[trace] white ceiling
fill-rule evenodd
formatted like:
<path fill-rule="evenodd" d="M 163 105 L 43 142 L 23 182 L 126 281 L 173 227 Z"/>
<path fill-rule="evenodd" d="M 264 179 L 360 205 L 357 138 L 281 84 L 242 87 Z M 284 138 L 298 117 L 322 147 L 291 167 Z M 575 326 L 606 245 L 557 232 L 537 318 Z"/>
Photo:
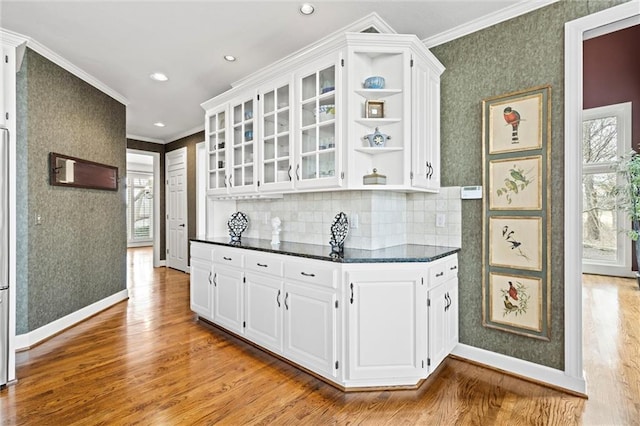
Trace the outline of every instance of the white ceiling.
<path fill-rule="evenodd" d="M 201 103 L 227 90 L 232 83 L 375 11 L 397 32 L 415 34 L 422 40 L 512 7 L 524 0 L 327 1 L 319 0 L 311 1 L 317 11 L 312 16 L 303 16 L 297 10 L 302 1 L 218 1 L 214 0 L 188 1 L 22 1 L 0 0 L 0 27 L 30 37 L 98 80 L 127 99 L 127 133 L 159 142 L 168 142 L 203 128 L 204 117 Z M 155 71 L 165 72 L 171 80 L 164 83 L 152 81 L 148 76 Z M 234 64 L 223 61 L 224 54 L 234 54 L 238 59 Z M 155 127 L 153 123 L 159 121 L 166 123 L 164 128 Z"/>

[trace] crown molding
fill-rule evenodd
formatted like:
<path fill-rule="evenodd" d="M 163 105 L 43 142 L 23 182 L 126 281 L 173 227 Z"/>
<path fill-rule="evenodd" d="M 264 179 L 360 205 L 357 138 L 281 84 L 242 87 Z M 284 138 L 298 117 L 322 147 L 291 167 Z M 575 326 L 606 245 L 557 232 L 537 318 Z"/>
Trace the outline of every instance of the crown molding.
<path fill-rule="evenodd" d="M 176 134 L 168 138 L 166 143 L 170 143 L 175 141 L 192 135 L 199 132 L 203 132 L 205 129 L 204 124 L 203 124 Z"/>
<path fill-rule="evenodd" d="M 23 44 L 62 68 L 106 94 L 126 106 L 130 103 L 125 97 L 99 80 L 73 64 L 52 50 L 30 37 L 25 36 L 21 34 L 0 28 L 0 35 L 2 42 L 11 45 L 19 46 Z"/>
<path fill-rule="evenodd" d="M 478 31 L 509 20 L 557 2 L 560 0 L 523 0 L 521 2 L 509 7 L 481 17 L 459 26 L 427 38 L 421 40 L 427 48 L 431 48 L 470 34 L 474 32 Z"/>
<path fill-rule="evenodd" d="M 136 140 L 144 142 L 147 142 L 159 144 L 164 144 L 168 143 L 163 139 L 153 138 L 141 136 L 130 134 L 126 134 L 126 138 L 129 139 Z"/>

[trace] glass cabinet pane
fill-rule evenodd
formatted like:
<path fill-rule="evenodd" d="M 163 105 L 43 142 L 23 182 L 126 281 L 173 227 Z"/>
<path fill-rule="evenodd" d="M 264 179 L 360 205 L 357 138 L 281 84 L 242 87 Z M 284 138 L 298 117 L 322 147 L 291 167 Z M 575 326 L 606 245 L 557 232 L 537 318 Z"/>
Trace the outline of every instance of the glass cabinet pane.
<path fill-rule="evenodd" d="M 290 103 L 290 84 L 285 84 L 267 91 L 262 95 L 264 100 L 262 115 L 262 136 L 260 141 L 262 149 L 262 155 L 261 174 L 263 183 L 267 185 L 279 183 L 290 182 L 289 171 L 291 167 L 290 150 L 290 122 L 291 118 Z"/>

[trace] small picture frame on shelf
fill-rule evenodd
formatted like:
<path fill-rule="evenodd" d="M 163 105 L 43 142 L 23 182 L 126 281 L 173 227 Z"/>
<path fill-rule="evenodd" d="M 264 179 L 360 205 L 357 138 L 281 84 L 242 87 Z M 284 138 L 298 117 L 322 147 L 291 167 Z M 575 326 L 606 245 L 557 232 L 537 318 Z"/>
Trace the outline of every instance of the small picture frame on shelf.
<path fill-rule="evenodd" d="M 365 103 L 365 118 L 384 118 L 384 101 L 376 100 L 367 100 Z"/>

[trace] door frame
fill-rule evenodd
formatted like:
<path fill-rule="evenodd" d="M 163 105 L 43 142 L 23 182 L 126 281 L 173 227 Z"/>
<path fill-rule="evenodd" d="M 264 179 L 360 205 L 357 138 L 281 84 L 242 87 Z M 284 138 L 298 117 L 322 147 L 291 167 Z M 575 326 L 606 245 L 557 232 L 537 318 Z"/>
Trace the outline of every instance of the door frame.
<path fill-rule="evenodd" d="M 153 239 L 153 268 L 164 266 L 164 261 L 160 261 L 160 208 L 161 188 L 162 184 L 160 176 L 160 154 L 156 152 L 146 151 L 126 148 L 127 153 L 137 154 L 151 156 L 153 160 L 153 179 L 154 183 L 153 188 Z"/>
<path fill-rule="evenodd" d="M 575 141 L 582 141 L 583 77 L 583 41 L 590 31 L 625 20 L 629 21 L 623 28 L 634 25 L 638 22 L 640 11 L 637 0 L 629 2 L 565 23 L 565 62 L 564 88 L 565 92 L 564 153 L 564 173 L 565 177 L 564 194 L 564 282 L 565 286 L 564 297 L 564 331 L 565 347 L 564 368 L 568 386 L 573 390 L 586 394 L 586 383 L 583 370 L 582 331 L 582 236 L 581 221 L 577 220 L 581 216 L 582 208 L 581 191 L 582 175 L 582 144 Z"/>
<path fill-rule="evenodd" d="M 205 236 L 206 232 L 206 186 L 208 173 L 207 170 L 206 141 L 196 143 L 196 224 L 196 236 Z"/>
<path fill-rule="evenodd" d="M 184 197 L 182 200 L 184 204 L 184 213 L 185 211 L 184 223 L 186 235 L 185 248 L 185 259 L 184 268 L 175 268 L 186 273 L 189 272 L 189 261 L 188 256 L 189 250 L 188 243 L 189 239 L 188 234 L 188 188 L 187 175 L 188 169 L 187 165 L 188 159 L 188 155 L 187 147 L 182 147 L 165 153 L 165 181 L 164 185 L 165 189 L 165 246 L 168 251 L 170 233 L 168 216 L 170 198 L 168 185 L 169 181 L 169 170 L 172 164 L 168 159 L 173 156 L 178 156 L 184 158 L 184 166 L 185 186 Z M 169 263 L 167 254 L 165 257 L 165 266 L 168 266 Z"/>

